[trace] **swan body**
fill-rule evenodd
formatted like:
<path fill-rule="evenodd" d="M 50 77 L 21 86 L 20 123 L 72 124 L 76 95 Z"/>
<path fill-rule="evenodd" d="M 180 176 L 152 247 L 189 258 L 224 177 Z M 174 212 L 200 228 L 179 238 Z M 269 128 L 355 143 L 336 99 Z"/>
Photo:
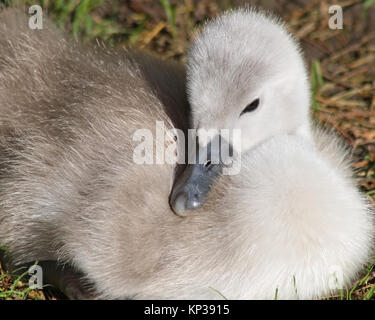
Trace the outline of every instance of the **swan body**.
<path fill-rule="evenodd" d="M 240 129 L 242 134 L 239 151 L 241 173 L 230 178 L 231 184 L 225 196 L 216 198 L 222 203 L 230 199 L 230 206 L 236 213 L 243 212 L 252 217 L 252 230 L 248 235 L 255 247 L 264 241 L 265 246 L 259 249 L 259 263 L 269 253 L 264 265 L 256 271 L 266 270 L 264 276 L 258 274 L 251 279 L 267 279 L 267 273 L 272 262 L 283 260 L 286 264 L 280 268 L 280 277 L 277 281 L 277 270 L 272 270 L 269 286 L 283 282 L 281 296 L 291 298 L 293 294 L 292 278 L 297 281 L 297 274 L 302 274 L 297 292 L 304 298 L 319 296 L 318 291 L 328 292 L 328 275 L 336 268 L 341 271 L 341 281 L 355 270 L 348 266 L 356 260 L 355 256 L 364 254 L 358 261 L 366 261 L 373 245 L 374 228 L 372 214 L 366 201 L 358 192 L 350 176 L 349 164 L 343 160 L 347 155 L 340 147 L 341 143 L 333 135 L 312 127 L 309 114 L 310 104 L 309 86 L 301 52 L 296 42 L 277 18 L 252 9 L 241 9 L 228 12 L 208 23 L 196 38 L 188 56 L 187 65 L 187 86 L 191 108 L 190 117 L 191 125 L 198 130 L 215 129 L 219 136 L 222 129 Z M 178 215 L 184 216 L 195 213 L 201 206 L 207 210 L 207 194 L 219 184 L 223 184 L 222 163 L 216 165 L 198 163 L 188 165 L 173 187 L 170 205 Z M 210 150 L 206 139 L 201 141 L 198 133 L 200 151 Z M 364 240 L 360 246 L 352 241 L 355 234 L 362 235 Z M 352 223 L 359 223 L 360 229 L 349 235 Z M 259 296 L 271 298 L 270 291 Z M 256 292 L 263 291 L 259 282 Z M 212 178 L 214 167 L 216 177 Z M 347 199 L 344 203 L 339 197 Z M 345 219 L 351 215 L 351 221 Z"/>
<path fill-rule="evenodd" d="M 97 49 L 90 51 L 73 44 L 51 27 L 38 34 L 26 29 L 20 32 L 23 16 L 5 10 L 0 17 L 0 244 L 9 248 L 8 257 L 16 264 L 33 261 L 53 260 L 73 268 L 83 274 L 83 281 L 91 284 L 96 298 L 123 299 L 222 299 L 220 293 L 229 299 L 273 299 L 277 290 L 279 299 L 307 299 L 324 296 L 351 282 L 370 258 L 374 234 L 372 213 L 367 202 L 354 186 L 346 160 L 346 153 L 330 135 L 308 131 L 311 136 L 286 132 L 272 135 L 243 153 L 240 174 L 221 177 L 212 187 L 203 206 L 183 219 L 172 213 L 168 200 L 175 177 L 176 165 L 163 164 L 138 165 L 133 162 L 132 153 L 135 146 L 132 135 L 139 127 L 155 131 L 155 120 L 163 120 L 167 128 L 187 127 L 184 71 L 149 58 L 138 59 Z"/>

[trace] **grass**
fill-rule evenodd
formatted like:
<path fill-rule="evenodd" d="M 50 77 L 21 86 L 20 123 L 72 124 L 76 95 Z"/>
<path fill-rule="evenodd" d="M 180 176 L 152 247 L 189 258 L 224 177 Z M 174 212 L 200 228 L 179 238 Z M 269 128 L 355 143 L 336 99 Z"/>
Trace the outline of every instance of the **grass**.
<path fill-rule="evenodd" d="M 320 103 L 316 100 L 316 96 L 318 95 L 320 88 L 324 86 L 324 81 L 321 69 L 320 63 L 317 59 L 312 62 L 311 69 L 311 82 L 312 102 L 312 109 L 314 112 L 318 112 L 320 107 Z"/>
<path fill-rule="evenodd" d="M 356 289 L 360 286 L 362 286 L 367 283 L 369 277 L 374 267 L 374 265 L 373 265 L 369 267 L 367 272 L 364 277 L 355 284 L 347 293 L 347 299 L 350 300 L 351 300 Z M 366 296 L 364 297 L 367 297 L 367 293 Z M 372 291 L 368 292 L 371 293 L 371 292 Z"/>
<path fill-rule="evenodd" d="M 368 300 L 375 299 L 375 270 L 374 272 L 375 264 L 368 266 L 363 277 L 358 280 L 353 284 L 351 288 L 347 288 L 340 290 L 338 295 L 327 297 L 327 299 L 348 300 Z"/>
<path fill-rule="evenodd" d="M 46 296 L 42 290 L 37 290 L 31 286 L 31 288 L 28 284 L 28 271 L 24 268 L 17 269 L 10 273 L 5 271 L 2 266 L 0 260 L 0 300 L 45 300 Z"/>
<path fill-rule="evenodd" d="M 172 7 L 169 0 L 160 0 L 160 2 L 162 5 L 164 9 L 169 23 L 172 31 L 172 32 L 173 37 L 176 33 L 176 12 L 174 7 Z"/>
<path fill-rule="evenodd" d="M 369 22 L 375 19 L 375 0 L 367 0 L 307 1 L 305 5 L 300 1 L 279 0 L 272 5 L 273 9 L 287 21 L 287 25 L 302 45 L 310 71 L 312 95 L 312 114 L 316 120 L 333 127 L 344 136 L 353 149 L 353 168 L 362 191 L 369 196 L 370 202 L 375 200 L 375 34 L 375 30 L 369 29 Z M 75 37 L 85 42 L 103 41 L 110 45 L 119 47 L 131 45 L 155 53 L 165 59 L 174 59 L 184 62 L 189 45 L 194 36 L 193 31 L 200 27 L 205 20 L 214 16 L 224 9 L 240 4 L 240 0 L 199 1 L 195 0 L 135 0 L 129 1 L 111 0 L 16 0 L 26 6 L 33 4 L 40 4 L 55 23 Z M 47 297 L 39 290 L 30 290 L 20 278 L 3 270 L 0 264 L 0 299 L 43 299 Z M 336 295 L 325 299 L 360 300 L 375 299 L 375 273 L 373 265 L 363 271 L 362 275 L 350 288 L 342 290 Z M 328 6 L 332 4 L 340 4 L 344 10 L 344 30 L 329 30 L 328 25 Z M 260 5 L 270 9 L 269 1 L 260 1 Z M 0 3 L 9 4 L 10 0 L 0 0 Z M 274 297 L 278 298 L 278 289 Z M 363 16 L 358 20 L 358 13 Z"/>

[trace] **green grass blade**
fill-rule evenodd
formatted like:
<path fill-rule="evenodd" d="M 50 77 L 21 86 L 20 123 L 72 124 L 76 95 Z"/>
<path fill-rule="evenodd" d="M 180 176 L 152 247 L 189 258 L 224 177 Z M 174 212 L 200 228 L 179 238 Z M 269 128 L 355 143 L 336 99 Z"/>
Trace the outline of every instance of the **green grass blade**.
<path fill-rule="evenodd" d="M 218 290 L 212 287 L 210 287 L 208 288 L 212 290 L 221 296 L 224 300 L 230 300 L 225 296 Z"/>
<path fill-rule="evenodd" d="M 369 267 L 367 272 L 365 276 L 355 285 L 353 287 L 349 292 L 349 296 L 348 300 L 352 300 L 352 296 L 355 290 L 360 286 L 366 283 L 366 282 L 374 267 L 374 265 L 373 265 Z"/>
<path fill-rule="evenodd" d="M 160 2 L 162 5 L 165 11 L 167 18 L 172 30 L 173 35 L 175 34 L 176 30 L 176 17 L 175 10 L 170 3 L 170 1 L 168 0 L 160 0 Z"/>
<path fill-rule="evenodd" d="M 324 84 L 324 80 L 322 74 L 320 63 L 317 59 L 312 62 L 311 71 L 311 80 L 312 100 L 312 107 L 315 112 L 319 111 L 320 104 L 319 103 L 316 99 L 316 95 L 317 95 L 319 88 L 321 88 Z"/>
<path fill-rule="evenodd" d="M 9 250 L 9 249 L 3 246 L 0 246 L 0 250 L 4 252 L 8 252 Z"/>
<path fill-rule="evenodd" d="M 372 286 L 371 288 L 364 298 L 364 300 L 369 300 L 374 296 L 375 292 L 375 286 Z"/>

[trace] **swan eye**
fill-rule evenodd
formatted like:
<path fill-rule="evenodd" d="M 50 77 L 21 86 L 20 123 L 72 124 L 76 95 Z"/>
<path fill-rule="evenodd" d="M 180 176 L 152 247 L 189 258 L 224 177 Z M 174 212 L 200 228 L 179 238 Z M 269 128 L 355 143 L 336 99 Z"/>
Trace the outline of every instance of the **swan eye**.
<path fill-rule="evenodd" d="M 260 102 L 259 98 L 257 98 L 248 105 L 246 107 L 241 113 L 240 116 L 241 116 L 245 113 L 254 111 L 259 106 L 259 102 Z"/>
<path fill-rule="evenodd" d="M 207 168 L 211 168 L 212 166 L 212 162 L 209 160 L 203 165 Z"/>

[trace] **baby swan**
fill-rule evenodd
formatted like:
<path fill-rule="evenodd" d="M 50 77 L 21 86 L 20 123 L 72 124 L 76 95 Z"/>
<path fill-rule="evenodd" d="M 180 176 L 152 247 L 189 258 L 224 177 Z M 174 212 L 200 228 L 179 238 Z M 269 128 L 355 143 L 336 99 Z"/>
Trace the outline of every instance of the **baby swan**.
<path fill-rule="evenodd" d="M 320 136 L 316 146 L 302 134 L 288 134 L 288 129 L 277 135 L 272 130 L 289 122 L 276 120 L 267 127 L 269 138 L 261 137 L 262 142 L 243 153 L 241 171 L 238 175 L 225 175 L 211 188 L 205 206 L 183 220 L 172 213 L 167 199 L 175 176 L 175 165 L 163 164 L 139 165 L 133 162 L 132 153 L 137 144 L 132 138 L 136 130 L 145 128 L 155 133 L 155 121 L 163 121 L 167 129 L 186 128 L 185 114 L 184 71 L 150 58 L 133 61 L 125 54 L 84 48 L 67 40 L 52 25 L 36 32 L 28 29 L 25 16 L 6 11 L 0 15 L 0 170 L 0 244 L 8 248 L 7 257 L 16 265 L 36 261 L 57 261 L 60 266 L 72 267 L 79 280 L 91 285 L 90 292 L 95 298 L 126 299 L 158 298 L 217 299 L 222 297 L 218 292 L 231 299 L 274 299 L 276 290 L 280 299 L 321 297 L 351 282 L 368 260 L 374 232 L 370 210 L 348 176 L 342 173 L 344 155 L 330 136 Z M 270 92 L 259 96 L 259 110 L 243 117 L 260 116 L 261 112 L 270 109 Z M 70 272 L 62 279 L 71 296 L 83 297 L 71 284 Z M 285 101 L 280 107 L 288 107 L 302 118 L 295 125 L 308 123 L 307 111 L 294 111 Z M 292 97 L 279 90 L 278 95 L 284 99 Z M 216 83 L 207 81 L 208 88 Z"/>
<path fill-rule="evenodd" d="M 298 45 L 277 19 L 253 10 L 241 9 L 229 12 L 207 24 L 200 35 L 198 35 L 188 55 L 187 65 L 188 77 L 187 86 L 191 108 L 190 125 L 198 130 L 198 138 L 200 131 L 213 129 L 220 133 L 220 129 L 241 129 L 241 151 L 245 152 L 260 143 L 274 136 L 282 134 L 298 134 L 310 137 L 309 103 L 310 99 L 308 77 Z M 185 215 L 203 204 L 214 181 L 221 173 L 222 165 L 205 165 L 199 163 L 194 165 L 188 165 L 184 173 L 174 186 L 170 201 L 173 209 L 178 215 Z M 199 139 L 200 152 L 206 153 L 208 144 Z"/>
<path fill-rule="evenodd" d="M 202 215 L 228 218 L 230 237 L 223 228 L 216 237 L 232 238 L 226 248 L 233 264 L 231 269 L 226 263 L 226 270 L 238 270 L 238 279 L 233 272 L 226 283 L 213 283 L 213 287 L 221 289 L 224 295 L 244 299 L 252 298 L 272 299 L 277 291 L 280 299 L 309 299 L 323 296 L 348 285 L 371 255 L 374 238 L 373 214 L 366 201 L 354 186 L 350 176 L 349 164 L 344 161 L 347 155 L 335 137 L 311 126 L 309 115 L 309 87 L 303 61 L 296 43 L 276 19 L 252 10 L 240 10 L 227 13 L 207 25 L 195 42 L 188 56 L 188 89 L 191 108 L 191 125 L 197 129 L 214 130 L 221 135 L 221 129 L 241 129 L 240 148 L 232 141 L 228 141 L 243 154 L 234 158 L 234 163 L 241 161 L 241 170 L 239 174 L 223 175 L 224 164 L 190 164 L 174 186 L 171 197 L 171 206 L 178 215 L 186 215 L 194 209 L 199 212 L 188 216 L 190 223 Z M 199 151 L 207 152 L 208 162 L 212 153 L 212 143 L 217 137 L 205 141 L 198 130 Z"/>

